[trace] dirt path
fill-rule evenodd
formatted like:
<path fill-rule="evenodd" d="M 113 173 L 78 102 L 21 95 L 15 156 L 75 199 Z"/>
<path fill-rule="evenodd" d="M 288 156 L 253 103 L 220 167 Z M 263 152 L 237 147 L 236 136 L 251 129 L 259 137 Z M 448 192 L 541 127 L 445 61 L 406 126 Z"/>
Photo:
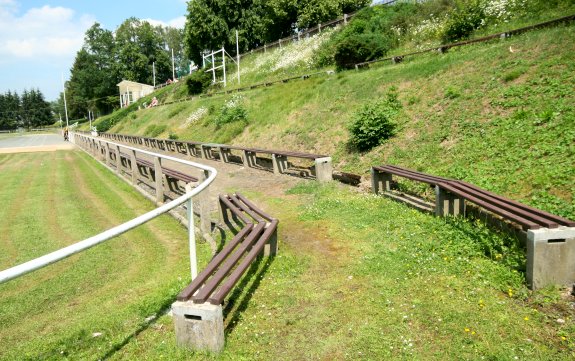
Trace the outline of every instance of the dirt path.
<path fill-rule="evenodd" d="M 218 174 L 214 181 L 210 186 L 210 202 L 213 211 L 217 209 L 217 198 L 220 193 L 247 192 L 254 192 L 269 197 L 281 198 L 285 195 L 285 191 L 293 187 L 300 182 L 304 181 L 313 182 L 316 180 L 308 180 L 288 175 L 277 175 L 270 171 L 268 171 L 245 167 L 237 164 L 223 162 L 192 157 L 185 155 L 157 150 L 150 150 L 146 148 L 141 149 L 155 152 L 213 167 L 217 170 Z M 196 169 L 174 162 L 164 162 L 163 165 L 170 168 L 199 177 L 199 173 Z M 134 147 L 133 143 L 128 145 Z"/>
<path fill-rule="evenodd" d="M 72 143 L 64 141 L 60 135 L 54 134 L 36 134 L 30 135 L 18 136 L 0 139 L 0 154 L 20 153 L 41 152 L 46 152 L 60 150 L 68 150 L 76 148 Z"/>
<path fill-rule="evenodd" d="M 253 194 L 258 199 L 254 199 L 257 205 L 267 212 L 280 219 L 280 237 L 295 250 L 299 252 L 317 254 L 325 256 L 332 256 L 340 251 L 326 235 L 326 229 L 318 223 L 311 229 L 299 222 L 296 215 L 283 212 L 281 204 L 284 200 L 293 204 L 295 198 L 285 193 L 289 189 L 302 182 L 316 182 L 316 180 L 305 179 L 285 174 L 277 175 L 270 171 L 250 168 L 237 164 L 192 157 L 185 155 L 139 147 L 142 149 L 183 159 L 213 167 L 218 171 L 218 175 L 210 187 L 209 193 L 210 201 L 210 209 L 213 215 L 218 213 L 218 195 L 222 193 L 244 192 Z M 163 165 L 195 176 L 199 176 L 198 172 L 191 168 L 174 162 L 164 162 Z M 134 144 L 126 144 L 134 148 Z"/>

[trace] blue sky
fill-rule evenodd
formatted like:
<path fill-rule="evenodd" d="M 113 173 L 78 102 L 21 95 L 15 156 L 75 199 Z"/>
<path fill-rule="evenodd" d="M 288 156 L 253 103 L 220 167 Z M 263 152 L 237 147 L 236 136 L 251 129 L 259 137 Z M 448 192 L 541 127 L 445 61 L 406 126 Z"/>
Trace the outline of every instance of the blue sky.
<path fill-rule="evenodd" d="M 85 31 L 96 22 L 100 23 L 105 29 L 114 30 L 127 18 L 134 17 L 147 20 L 155 24 L 160 24 L 183 27 L 185 22 L 186 8 L 186 0 L 158 0 L 154 1 L 116 0 L 0 0 L 0 94 L 12 90 L 21 94 L 24 89 L 39 88 L 49 101 L 56 99 L 62 90 L 62 73 L 67 81 L 70 75 L 69 71 L 72 66 L 76 52 L 81 48 Z"/>

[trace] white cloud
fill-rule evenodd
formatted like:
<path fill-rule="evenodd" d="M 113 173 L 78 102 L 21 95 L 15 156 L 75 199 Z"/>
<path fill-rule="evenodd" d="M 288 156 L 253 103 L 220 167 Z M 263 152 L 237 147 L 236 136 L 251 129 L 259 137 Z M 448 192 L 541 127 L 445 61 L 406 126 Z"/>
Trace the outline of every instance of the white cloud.
<path fill-rule="evenodd" d="M 146 21 L 152 25 L 155 26 L 161 25 L 162 26 L 168 26 L 180 29 L 184 29 L 186 21 L 186 17 L 185 16 L 181 16 L 166 22 L 160 20 L 150 19 L 142 19 L 142 21 Z"/>
<path fill-rule="evenodd" d="M 0 55 L 4 62 L 16 61 L 23 58 L 70 58 L 79 50 L 83 43 L 84 33 L 96 21 L 93 17 L 84 15 L 78 17 L 72 9 L 61 7 L 52 7 L 47 5 L 39 8 L 32 8 L 22 14 L 18 14 L 18 4 L 13 0 L 0 0 Z"/>

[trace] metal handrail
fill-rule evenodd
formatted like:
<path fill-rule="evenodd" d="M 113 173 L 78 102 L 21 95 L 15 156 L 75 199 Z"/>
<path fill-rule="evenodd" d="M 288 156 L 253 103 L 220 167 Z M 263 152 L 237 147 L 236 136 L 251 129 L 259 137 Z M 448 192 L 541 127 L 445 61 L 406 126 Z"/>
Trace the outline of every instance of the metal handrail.
<path fill-rule="evenodd" d="M 210 172 L 208 176 L 203 182 L 193 189 L 186 187 L 187 192 L 183 195 L 153 210 L 122 224 L 112 228 L 97 235 L 37 258 L 5 270 L 0 272 L 0 284 L 16 278 L 59 261 L 80 252 L 120 235 L 161 215 L 181 205 L 187 201 L 188 203 L 187 207 L 190 251 L 192 280 L 197 276 L 197 264 L 195 260 L 195 238 L 193 218 L 193 207 L 192 198 L 201 192 L 211 184 L 217 175 L 217 169 L 197 163 L 177 158 L 143 150 L 85 135 L 75 134 L 71 134 L 70 139 L 74 139 L 74 135 L 85 137 L 128 149 L 156 157 L 181 163 L 201 169 Z"/>

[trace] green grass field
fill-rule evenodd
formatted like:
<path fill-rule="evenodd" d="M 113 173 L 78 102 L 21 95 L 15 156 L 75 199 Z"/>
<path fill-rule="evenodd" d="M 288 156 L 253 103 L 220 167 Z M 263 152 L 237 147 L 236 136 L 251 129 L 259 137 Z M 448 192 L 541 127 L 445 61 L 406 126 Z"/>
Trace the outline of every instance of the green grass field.
<path fill-rule="evenodd" d="M 165 311 L 175 296 L 189 279 L 189 266 L 186 230 L 170 217 L 162 216 L 154 221 L 80 254 L 0 286 L 0 360 L 27 359 L 99 359 L 114 352 L 141 330 L 150 326 L 145 319 Z M 92 236 L 153 209 L 153 205 L 133 189 L 83 153 L 58 151 L 60 152 L 0 155 L 0 205 L 0 268 L 5 269 Z M 209 247 L 203 246 L 198 250 L 204 262 L 209 257 Z"/>

